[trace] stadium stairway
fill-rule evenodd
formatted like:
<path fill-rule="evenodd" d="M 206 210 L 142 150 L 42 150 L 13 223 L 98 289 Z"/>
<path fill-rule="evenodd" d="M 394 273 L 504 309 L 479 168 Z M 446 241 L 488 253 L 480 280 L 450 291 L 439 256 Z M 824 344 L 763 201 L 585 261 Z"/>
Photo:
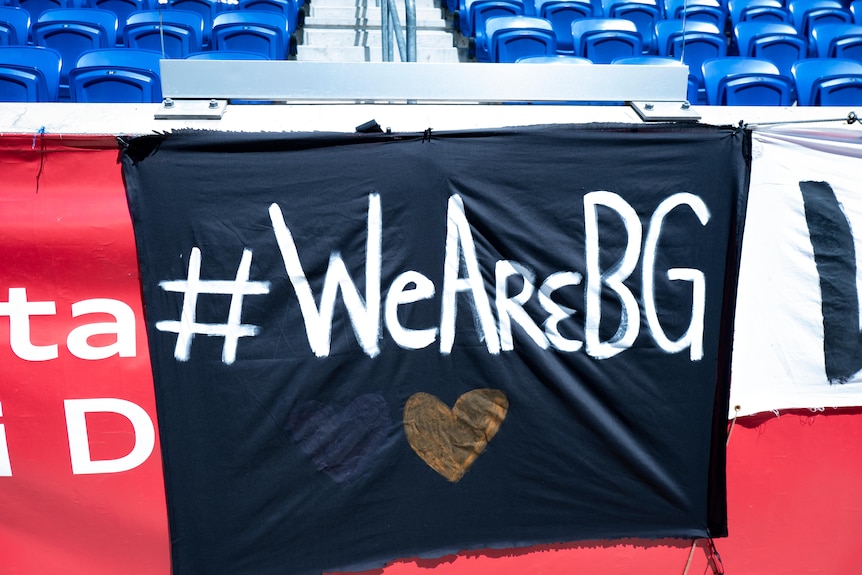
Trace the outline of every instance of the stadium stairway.
<path fill-rule="evenodd" d="M 307 61 L 377 62 L 383 61 L 382 51 L 381 10 L 378 0 L 312 0 L 308 5 L 304 24 L 298 32 L 298 42 L 296 60 Z M 451 18 L 447 19 L 438 0 L 416 0 L 416 62 L 457 62 L 466 60 L 466 45 L 452 24 Z M 397 9 L 402 28 L 406 34 L 405 17 L 405 4 L 399 1 Z M 394 61 L 401 60 L 396 42 L 393 38 Z"/>

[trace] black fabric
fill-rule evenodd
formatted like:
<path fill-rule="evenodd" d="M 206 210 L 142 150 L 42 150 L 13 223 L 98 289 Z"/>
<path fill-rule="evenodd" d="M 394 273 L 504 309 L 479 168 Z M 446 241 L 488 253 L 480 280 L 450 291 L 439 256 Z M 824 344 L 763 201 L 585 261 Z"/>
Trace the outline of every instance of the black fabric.
<path fill-rule="evenodd" d="M 135 139 L 123 157 L 123 169 L 137 240 L 156 389 L 175 573 L 307 573 L 378 566 L 396 557 L 439 556 L 453 551 L 579 540 L 719 536 L 726 533 L 723 474 L 732 302 L 747 163 L 743 132 L 700 126 L 561 126 L 425 135 L 332 134 L 260 135 L 186 132 Z M 224 335 L 198 333 L 178 347 L 179 317 L 217 326 L 227 324 L 232 296 L 212 293 L 235 281 L 245 249 L 249 280 L 232 323 L 245 326 L 232 352 Z M 678 341 L 697 315 L 696 276 L 702 272 L 705 287 L 702 339 L 681 349 L 663 350 L 650 326 L 649 299 L 667 341 Z M 307 325 L 320 310 L 326 280 L 333 286 L 341 261 L 346 272 L 334 298 L 329 342 L 309 339 Z M 380 237 L 379 316 L 364 309 L 375 307 L 374 237 Z M 200 259 L 200 290 L 196 303 L 186 292 L 196 251 Z M 650 223 L 662 201 L 680 199 L 662 221 Z M 655 269 L 653 297 L 644 288 L 644 268 Z M 301 309 L 298 293 L 311 291 L 314 306 Z M 302 273 L 287 263 L 294 244 Z M 555 331 L 548 309 L 562 315 Z M 668 279 L 669 269 L 685 269 L 677 279 Z"/>

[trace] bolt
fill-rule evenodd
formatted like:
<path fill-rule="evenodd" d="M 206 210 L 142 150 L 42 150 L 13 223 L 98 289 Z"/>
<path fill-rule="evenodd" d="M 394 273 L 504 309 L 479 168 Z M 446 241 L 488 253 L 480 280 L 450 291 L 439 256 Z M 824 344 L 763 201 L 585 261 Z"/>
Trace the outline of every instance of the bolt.
<path fill-rule="evenodd" d="M 686 110 L 690 109 L 690 103 L 686 101 L 681 104 L 681 109 Z"/>
<path fill-rule="evenodd" d="M 164 108 L 173 108 L 175 104 L 173 100 L 170 98 L 166 98 L 163 100 L 163 104 Z"/>
<path fill-rule="evenodd" d="M 215 99 L 211 99 L 209 103 L 209 109 L 217 109 L 219 106 L 219 104 L 217 100 Z"/>
<path fill-rule="evenodd" d="M 654 105 L 651 103 L 646 103 L 644 107 L 647 110 L 652 110 L 654 109 Z"/>

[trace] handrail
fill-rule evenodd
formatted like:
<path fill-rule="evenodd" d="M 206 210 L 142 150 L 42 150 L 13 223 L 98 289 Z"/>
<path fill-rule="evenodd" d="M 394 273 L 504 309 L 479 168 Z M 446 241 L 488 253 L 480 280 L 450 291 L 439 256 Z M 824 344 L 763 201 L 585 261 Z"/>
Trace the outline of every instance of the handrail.
<path fill-rule="evenodd" d="M 390 5 L 389 0 L 383 0 L 380 2 L 381 10 L 381 35 L 382 61 L 387 62 L 391 62 L 393 59 L 393 53 L 391 40 L 390 23 L 390 13 L 389 15 Z"/>
<path fill-rule="evenodd" d="M 406 18 L 406 40 L 398 15 L 396 0 L 381 0 L 381 13 L 382 57 L 384 62 L 394 62 L 394 52 L 392 42 L 393 34 L 397 43 L 401 61 L 416 62 L 416 15 L 415 0 L 405 0 Z"/>
<path fill-rule="evenodd" d="M 406 20 L 406 24 L 407 62 L 417 62 L 416 14 L 416 5 L 415 0 L 405 0 Z"/>

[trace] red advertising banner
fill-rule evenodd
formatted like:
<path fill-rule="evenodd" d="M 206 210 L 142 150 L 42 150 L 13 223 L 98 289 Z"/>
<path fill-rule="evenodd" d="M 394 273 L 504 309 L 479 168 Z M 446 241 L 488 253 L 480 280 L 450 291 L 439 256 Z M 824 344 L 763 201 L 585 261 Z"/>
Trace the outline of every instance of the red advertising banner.
<path fill-rule="evenodd" d="M 94 575 L 125 573 L 163 575 L 169 572 L 169 540 L 153 386 L 141 302 L 135 246 L 117 158 L 115 138 L 52 137 L 39 135 L 0 137 L 0 407 L 0 569 L 5 575 L 47 573 Z"/>
<path fill-rule="evenodd" d="M 168 529 L 152 376 L 142 309 L 137 259 L 114 137 L 27 136 L 0 136 L 0 575 L 167 575 L 171 573 Z M 740 417 L 732 428 L 727 453 L 729 537 L 716 540 L 720 563 L 704 540 L 660 540 L 619 540 L 553 544 L 522 549 L 478 549 L 434 559 L 406 557 L 366 575 L 498 575 L 595 573 L 619 575 L 714 574 L 760 575 L 767 573 L 857 573 L 862 537 L 857 527 L 862 501 L 862 407 L 825 408 Z M 807 171 L 811 162 L 795 159 L 795 165 Z"/>

